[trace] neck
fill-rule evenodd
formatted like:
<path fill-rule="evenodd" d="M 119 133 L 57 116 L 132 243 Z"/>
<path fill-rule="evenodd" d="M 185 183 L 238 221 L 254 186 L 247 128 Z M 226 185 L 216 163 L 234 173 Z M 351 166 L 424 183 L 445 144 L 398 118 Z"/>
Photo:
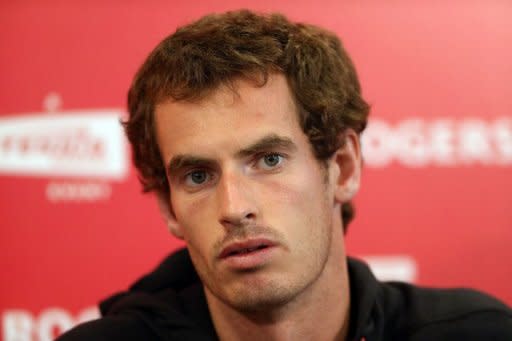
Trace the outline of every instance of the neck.
<path fill-rule="evenodd" d="M 223 341 L 240 340 L 250 341 L 255 340 L 279 341 L 284 340 L 345 340 L 348 334 L 350 305 L 349 282 L 343 242 L 343 232 L 341 226 L 333 234 L 330 249 L 330 255 L 320 276 L 308 287 L 295 298 L 281 306 L 254 312 L 242 312 L 232 308 L 216 297 L 205 287 L 205 291 L 212 319 L 219 338 Z"/>

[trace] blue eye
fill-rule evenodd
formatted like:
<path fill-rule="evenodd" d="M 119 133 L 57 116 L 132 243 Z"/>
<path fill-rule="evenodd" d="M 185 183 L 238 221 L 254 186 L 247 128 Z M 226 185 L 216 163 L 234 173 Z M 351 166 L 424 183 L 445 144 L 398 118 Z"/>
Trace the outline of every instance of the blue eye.
<path fill-rule="evenodd" d="M 198 170 L 199 171 L 194 171 L 187 174 L 185 180 L 186 184 L 190 186 L 193 186 L 200 185 L 207 181 L 209 177 L 208 173 L 206 171 Z"/>
<path fill-rule="evenodd" d="M 272 154 L 267 154 L 262 157 L 258 162 L 259 166 L 264 169 L 272 169 L 278 166 L 282 163 L 283 159 L 283 156 L 275 153 L 270 153 Z"/>

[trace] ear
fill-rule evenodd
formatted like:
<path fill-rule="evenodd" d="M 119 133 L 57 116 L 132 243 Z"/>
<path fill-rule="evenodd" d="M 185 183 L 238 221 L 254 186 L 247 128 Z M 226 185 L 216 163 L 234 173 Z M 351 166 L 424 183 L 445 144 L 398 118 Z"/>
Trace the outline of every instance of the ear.
<path fill-rule="evenodd" d="M 157 193 L 157 199 L 158 205 L 163 218 L 166 223 L 169 230 L 176 238 L 180 239 L 184 239 L 183 230 L 181 226 L 178 223 L 174 213 L 172 209 L 169 196 L 161 193 Z"/>
<path fill-rule="evenodd" d="M 359 190 L 362 164 L 361 151 L 358 133 L 349 128 L 346 132 L 340 134 L 339 138 L 343 140 L 341 147 L 333 154 L 331 162 L 331 174 L 334 187 L 334 197 L 336 201 L 342 204 L 350 201 Z"/>

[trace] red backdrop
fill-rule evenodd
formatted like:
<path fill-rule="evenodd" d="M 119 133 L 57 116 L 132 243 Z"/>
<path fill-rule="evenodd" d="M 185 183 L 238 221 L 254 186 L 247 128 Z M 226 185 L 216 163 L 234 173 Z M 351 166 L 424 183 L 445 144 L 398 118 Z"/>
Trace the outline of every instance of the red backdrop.
<path fill-rule="evenodd" d="M 142 196 L 124 138 L 116 120 L 124 114 L 125 97 L 131 78 L 150 50 L 177 27 L 207 13 L 245 7 L 262 11 L 282 11 L 293 19 L 320 25 L 339 33 L 358 69 L 365 97 L 372 105 L 372 121 L 363 139 L 366 162 L 361 190 L 356 201 L 357 216 L 347 235 L 348 253 L 368 259 L 382 278 L 400 278 L 429 286 L 470 286 L 487 291 L 512 305 L 510 284 L 512 277 L 512 88 L 512 3 L 508 1 L 335 1 L 261 1 L 231 0 L 222 2 L 122 1 L 4 1 L 0 3 L 0 250 L 0 306 L 2 340 L 47 340 L 78 321 L 97 314 L 90 308 L 100 299 L 127 286 L 181 244 L 169 235 L 151 196 Z"/>

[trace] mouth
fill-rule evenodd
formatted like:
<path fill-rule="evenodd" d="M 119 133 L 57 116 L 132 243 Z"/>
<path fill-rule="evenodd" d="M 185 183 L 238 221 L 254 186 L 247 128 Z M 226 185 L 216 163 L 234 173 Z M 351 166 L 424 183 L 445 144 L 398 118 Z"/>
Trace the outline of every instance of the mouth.
<path fill-rule="evenodd" d="M 269 261 L 273 251 L 277 248 L 277 244 L 267 239 L 253 239 L 247 241 L 231 243 L 220 252 L 219 259 L 224 262 L 230 267 L 241 270 L 246 269 L 254 268 L 262 265 Z"/>
<path fill-rule="evenodd" d="M 225 258 L 246 255 L 275 246 L 274 243 L 265 239 L 253 239 L 255 240 L 250 240 L 243 242 L 239 242 L 233 243 L 224 248 L 220 254 L 219 258 Z"/>

